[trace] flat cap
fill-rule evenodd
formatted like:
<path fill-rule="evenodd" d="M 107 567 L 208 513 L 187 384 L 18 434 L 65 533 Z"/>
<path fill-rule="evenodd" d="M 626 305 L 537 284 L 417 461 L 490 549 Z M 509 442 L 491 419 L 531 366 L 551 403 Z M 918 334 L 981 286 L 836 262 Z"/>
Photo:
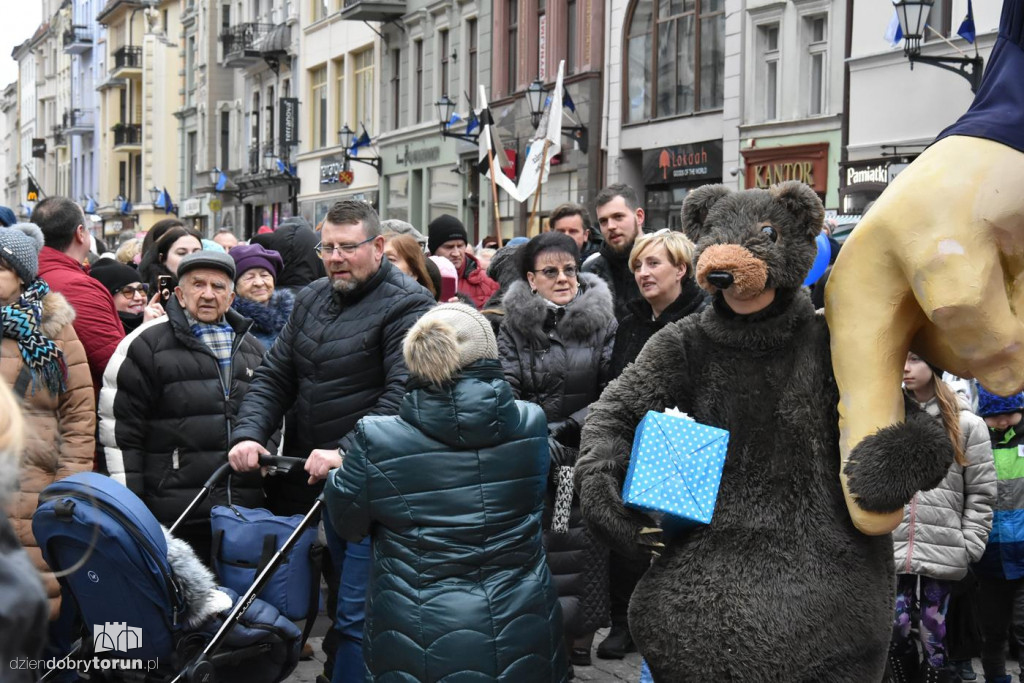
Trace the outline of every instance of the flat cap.
<path fill-rule="evenodd" d="M 234 282 L 236 269 L 234 259 L 228 254 L 222 251 L 203 250 L 188 255 L 180 260 L 177 270 L 177 277 L 179 282 L 188 271 L 200 269 L 210 269 L 219 270 L 227 274 Z"/>

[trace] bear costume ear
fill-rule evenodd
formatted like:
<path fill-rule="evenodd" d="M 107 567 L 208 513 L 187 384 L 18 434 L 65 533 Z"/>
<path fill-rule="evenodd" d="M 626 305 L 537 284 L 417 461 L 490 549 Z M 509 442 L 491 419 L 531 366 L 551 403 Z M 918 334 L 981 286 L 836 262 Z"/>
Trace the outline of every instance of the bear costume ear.
<path fill-rule="evenodd" d="M 720 184 L 702 186 L 689 193 L 685 198 L 681 213 L 683 231 L 693 242 L 697 242 L 704 234 L 704 225 L 710 208 L 720 199 L 731 193 L 730 189 Z"/>
<path fill-rule="evenodd" d="M 812 240 L 820 233 L 824 226 L 825 211 L 820 199 L 811 187 L 802 182 L 791 180 L 772 186 L 770 190 L 773 199 L 795 218 L 797 222 L 806 228 L 806 233 Z"/>

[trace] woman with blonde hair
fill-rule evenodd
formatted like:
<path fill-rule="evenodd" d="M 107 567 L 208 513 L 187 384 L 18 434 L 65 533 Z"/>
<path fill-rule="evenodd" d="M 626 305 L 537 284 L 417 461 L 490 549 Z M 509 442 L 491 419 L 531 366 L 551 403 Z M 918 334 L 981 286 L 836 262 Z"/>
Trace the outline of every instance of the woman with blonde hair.
<path fill-rule="evenodd" d="M 892 682 L 954 683 L 960 677 L 949 666 L 946 644 L 946 617 L 952 586 L 967 575 L 968 565 L 982 558 L 991 528 L 996 492 L 996 473 L 988 428 L 982 419 L 971 412 L 970 406 L 942 381 L 942 371 L 910 352 L 905 363 L 904 382 L 906 401 L 917 406 L 941 422 L 954 446 L 955 460 L 942 482 L 935 488 L 917 493 L 905 508 L 903 520 L 892 534 L 897 578 L 895 611 L 889 661 Z M 911 635 L 915 620 L 923 652 L 923 660 Z"/>
<path fill-rule="evenodd" d="M 17 486 L 24 431 L 24 423 L 18 403 L 4 382 L 0 382 L 0 662 L 8 663 L 20 659 L 32 661 L 41 658 L 46 640 L 49 606 L 39 576 L 21 545 L 5 512 Z M 3 678 L 14 683 L 21 683 L 35 680 L 34 674 L 27 670 L 12 670 Z"/>

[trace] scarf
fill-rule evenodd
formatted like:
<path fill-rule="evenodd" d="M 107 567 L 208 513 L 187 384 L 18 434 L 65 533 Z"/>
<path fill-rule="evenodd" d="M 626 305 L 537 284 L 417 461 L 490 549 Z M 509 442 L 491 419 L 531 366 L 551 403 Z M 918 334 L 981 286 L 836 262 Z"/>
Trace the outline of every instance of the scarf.
<path fill-rule="evenodd" d="M 66 391 L 67 367 L 62 350 L 51 340 L 44 336 L 41 330 L 42 308 L 42 299 L 51 292 L 49 286 L 42 279 L 36 279 L 27 288 L 17 302 L 0 309 L 3 325 L 2 336 L 16 340 L 24 363 L 29 370 L 32 380 L 31 390 L 34 392 L 40 379 L 50 393 L 56 396 Z"/>
<path fill-rule="evenodd" d="M 231 356 L 235 333 L 231 325 L 224 319 L 218 323 L 203 323 L 198 321 L 186 311 L 186 317 L 190 325 L 191 333 L 211 350 L 217 361 L 220 376 L 226 397 L 230 395 L 231 381 Z"/>

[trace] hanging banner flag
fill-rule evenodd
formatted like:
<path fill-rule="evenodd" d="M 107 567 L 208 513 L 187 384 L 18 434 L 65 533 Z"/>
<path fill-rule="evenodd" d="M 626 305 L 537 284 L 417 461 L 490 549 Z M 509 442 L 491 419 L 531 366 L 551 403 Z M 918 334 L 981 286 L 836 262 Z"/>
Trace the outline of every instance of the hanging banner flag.
<path fill-rule="evenodd" d="M 563 103 L 562 99 L 563 89 L 564 59 L 559 65 L 555 86 L 549 95 L 534 138 L 529 142 L 528 151 L 518 182 L 517 189 L 522 202 L 536 192 L 540 184 L 546 181 L 550 168 L 551 157 L 561 153 L 561 129 L 563 110 Z"/>

